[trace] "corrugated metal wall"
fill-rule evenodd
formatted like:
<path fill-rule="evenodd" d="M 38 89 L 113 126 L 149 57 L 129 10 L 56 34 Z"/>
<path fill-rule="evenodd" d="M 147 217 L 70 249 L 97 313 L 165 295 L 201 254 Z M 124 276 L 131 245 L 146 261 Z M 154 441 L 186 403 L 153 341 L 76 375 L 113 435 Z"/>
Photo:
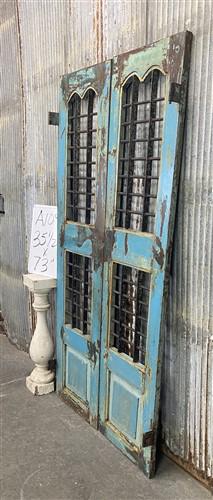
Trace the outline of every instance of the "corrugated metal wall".
<path fill-rule="evenodd" d="M 47 125 L 48 110 L 57 111 L 60 75 L 100 61 L 121 52 L 141 46 L 173 33 L 189 28 L 194 34 L 191 65 L 186 128 L 172 267 L 170 281 L 170 294 L 165 331 L 165 352 L 162 389 L 162 423 L 165 442 L 172 453 L 185 460 L 192 469 L 200 471 L 204 477 L 213 477 L 213 342 L 212 338 L 213 290 L 212 256 L 213 154 L 212 118 L 213 114 L 213 8 L 212 0 L 36 0 L 27 2 L 23 0 L 1 1 L 1 23 L 0 28 L 3 66 L 1 105 L 3 110 L 0 121 L 3 140 L 1 156 L 1 190 L 5 196 L 6 214 L 2 226 L 1 304 L 11 332 L 20 346 L 28 342 L 26 300 L 20 277 L 27 259 L 33 203 L 55 203 L 56 183 L 57 131 Z"/>
<path fill-rule="evenodd" d="M 22 285 L 22 276 L 25 266 L 25 241 L 26 237 L 25 222 L 25 205 L 23 175 L 24 108 L 22 92 L 22 75 L 19 26 L 17 20 L 16 6 L 14 2 L 0 2 L 0 115 L 0 192 L 4 195 L 6 215 L 0 217 L 0 307 L 8 324 L 10 336 L 21 348 L 25 348 L 29 340 L 28 304 L 27 297 Z"/>

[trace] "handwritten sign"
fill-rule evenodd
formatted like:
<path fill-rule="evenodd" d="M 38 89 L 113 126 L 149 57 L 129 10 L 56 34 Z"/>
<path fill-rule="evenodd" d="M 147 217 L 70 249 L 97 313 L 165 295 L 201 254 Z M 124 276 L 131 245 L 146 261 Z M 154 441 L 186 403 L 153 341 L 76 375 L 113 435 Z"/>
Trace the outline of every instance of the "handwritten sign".
<path fill-rule="evenodd" d="M 57 207 L 45 205 L 35 205 L 33 211 L 33 215 L 30 250 L 28 266 L 28 272 L 56 278 L 57 270 Z"/>

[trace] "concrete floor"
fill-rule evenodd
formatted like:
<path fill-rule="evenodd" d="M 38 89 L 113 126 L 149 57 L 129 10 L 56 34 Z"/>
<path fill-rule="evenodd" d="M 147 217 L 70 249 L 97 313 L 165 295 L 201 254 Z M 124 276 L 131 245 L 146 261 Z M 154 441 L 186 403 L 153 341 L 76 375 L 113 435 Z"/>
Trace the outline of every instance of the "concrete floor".
<path fill-rule="evenodd" d="M 212 498 L 211 494 L 195 480 L 165 457 L 161 459 L 156 476 L 153 480 L 148 480 L 139 469 L 126 458 L 98 432 L 93 429 L 77 414 L 54 394 L 45 396 L 35 397 L 25 388 L 25 377 L 31 370 L 32 364 L 27 354 L 19 351 L 11 345 L 5 336 L 0 335 L 1 371 L 0 369 L 1 405 L 2 424 L 1 429 L 2 446 L 1 451 L 1 481 L 0 500 L 130 500 L 143 499 L 186 500 L 190 499 L 199 500 L 206 500 Z"/>

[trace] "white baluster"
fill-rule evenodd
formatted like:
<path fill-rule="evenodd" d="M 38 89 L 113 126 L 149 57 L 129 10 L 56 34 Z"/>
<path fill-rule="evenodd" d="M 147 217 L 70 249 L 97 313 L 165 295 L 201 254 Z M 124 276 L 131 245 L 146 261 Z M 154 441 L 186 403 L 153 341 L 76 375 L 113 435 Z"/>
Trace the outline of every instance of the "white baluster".
<path fill-rule="evenodd" d="M 48 369 L 49 360 L 52 360 L 54 352 L 54 345 L 47 324 L 47 311 L 50 306 L 48 296 L 50 289 L 55 288 L 56 286 L 56 279 L 32 274 L 28 274 L 23 276 L 24 285 L 28 287 L 30 291 L 34 293 L 34 301 L 33 306 L 37 314 L 37 322 L 35 331 L 31 341 L 29 353 L 31 358 L 35 364 L 35 367 L 30 375 L 26 379 L 26 387 L 35 395 L 40 395 L 47 394 L 54 391 L 54 379 L 55 377 L 54 372 Z"/>

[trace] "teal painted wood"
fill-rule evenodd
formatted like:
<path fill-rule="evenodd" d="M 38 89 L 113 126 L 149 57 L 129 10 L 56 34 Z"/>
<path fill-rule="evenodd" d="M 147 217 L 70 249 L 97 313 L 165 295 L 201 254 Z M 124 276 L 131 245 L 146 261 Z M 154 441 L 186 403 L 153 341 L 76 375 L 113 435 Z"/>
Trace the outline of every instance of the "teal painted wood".
<path fill-rule="evenodd" d="M 102 260 L 104 232 L 105 195 L 106 185 L 106 173 L 107 141 L 109 113 L 109 102 L 111 70 L 111 61 L 84 69 L 63 77 L 59 115 L 59 155 L 58 178 L 58 240 L 61 244 L 58 248 L 57 332 L 57 390 L 62 392 L 67 388 L 70 392 L 70 398 L 86 409 L 90 422 L 97 427 L 98 415 L 99 381 L 99 355 L 101 312 L 102 276 Z M 87 90 L 92 88 L 96 92 L 98 100 L 97 110 L 98 118 L 96 154 L 96 220 L 94 226 L 79 223 L 66 220 L 65 206 L 66 202 L 66 161 L 68 114 L 68 101 L 75 92 L 83 99 Z M 65 255 L 68 251 L 79 255 L 88 257 L 92 259 L 91 335 L 84 336 L 65 322 L 64 300 L 65 280 Z"/>
<path fill-rule="evenodd" d="M 150 47 L 117 57 L 113 61 L 109 141 L 106 222 L 107 234 L 113 233 L 111 255 L 104 267 L 101 349 L 100 396 L 100 426 L 103 433 L 131 459 L 138 462 L 149 478 L 154 474 L 155 466 L 156 435 L 157 431 L 160 375 L 160 335 L 165 277 L 168 257 L 168 248 L 172 237 L 178 177 L 180 164 L 180 157 L 190 52 L 191 34 L 181 33 L 175 36 L 156 43 Z M 158 191 L 154 235 L 149 235 L 115 228 L 115 212 L 118 166 L 120 118 L 122 87 L 129 77 L 136 74 L 142 81 L 153 67 L 159 69 L 166 77 L 166 95 L 164 117 L 164 129 L 161 159 L 161 169 Z M 144 381 L 143 390 L 138 394 L 136 379 L 136 365 L 132 362 L 130 371 L 129 361 L 124 361 L 123 357 L 117 353 L 117 360 L 109 347 L 110 323 L 110 304 L 113 260 L 151 273 L 151 287 L 149 304 Z M 123 411 L 130 413 L 127 418 L 122 415 L 122 402 L 119 397 L 119 384 L 125 403 Z M 123 390 L 127 379 L 133 391 Z M 112 396 L 116 386 L 117 397 Z M 136 399 L 132 400 L 131 394 L 135 394 Z M 117 361 L 122 359 L 122 365 Z"/>
<path fill-rule="evenodd" d="M 72 223 L 66 223 L 64 231 L 64 247 L 69 249 L 71 251 L 80 255 L 84 255 L 90 257 L 92 256 L 92 246 L 93 230 L 89 227 L 85 225 L 78 224 Z"/>
<path fill-rule="evenodd" d="M 64 384 L 65 360 L 65 350 L 62 338 L 64 321 L 64 252 L 63 245 L 57 244 L 57 279 L 56 302 L 57 313 L 56 316 L 56 387 L 58 392 L 62 391 Z M 59 141 L 58 164 L 58 177 L 57 200 L 58 211 L 57 220 L 57 226 L 58 242 L 60 242 L 61 236 L 61 230 L 63 229 L 64 221 L 64 204 L 65 182 L 65 169 L 67 145 L 67 111 L 62 90 L 60 91 L 59 112 Z"/>
<path fill-rule="evenodd" d="M 164 134 L 162 148 L 162 163 L 158 194 L 155 228 L 155 235 L 161 242 L 161 247 L 164 254 L 164 260 L 161 272 L 153 273 L 151 286 L 152 292 L 150 299 L 147 345 L 146 365 L 148 369 L 149 376 L 145 378 L 145 392 L 148 397 L 144 398 L 142 418 L 143 432 L 149 432 L 153 427 L 156 401 L 155 403 L 156 385 L 158 364 L 157 362 L 158 358 L 160 335 L 160 324 L 164 287 L 166 259 L 166 255 L 168 243 L 169 227 L 169 219 L 171 206 L 175 168 L 176 147 L 178 138 L 178 130 L 179 104 L 167 102 L 165 111 Z M 163 215 L 162 214 L 162 206 L 163 208 Z"/>
<path fill-rule="evenodd" d="M 117 351 L 112 348 L 108 354 L 108 367 L 109 371 L 113 370 L 116 375 L 128 383 L 132 380 L 132 385 L 142 394 L 144 389 L 144 385 L 145 371 L 142 370 L 142 366 L 138 363 L 133 365 L 130 360 L 128 355 L 122 354 L 118 354 Z"/>
<path fill-rule="evenodd" d="M 63 341 L 65 345 L 72 345 L 72 347 L 75 351 L 80 353 L 84 355 L 89 359 L 89 355 L 87 342 L 91 340 L 89 335 L 85 335 L 83 336 L 80 331 L 75 330 L 70 327 L 65 325 L 63 331 L 64 329 L 63 336 Z"/>
<path fill-rule="evenodd" d="M 65 382 L 67 388 L 73 393 L 73 395 L 81 399 L 84 404 L 90 405 L 90 380 L 91 376 L 90 369 L 90 364 L 86 358 L 78 352 L 68 346 L 67 345 L 66 354 Z"/>
<path fill-rule="evenodd" d="M 141 49 L 114 58 L 111 71 L 111 62 L 85 69 L 63 78 L 60 111 L 59 141 L 58 224 L 58 236 L 61 241 L 61 246 L 58 251 L 57 330 L 57 387 L 60 392 L 66 386 L 75 403 L 89 411 L 90 422 L 97 426 L 99 417 L 100 430 L 130 458 L 141 466 L 149 478 L 154 474 L 155 464 L 156 433 L 157 429 L 160 374 L 160 330 L 162 317 L 165 277 L 168 261 L 168 254 L 173 230 L 182 135 L 189 63 L 191 34 L 181 33 Z M 123 229 L 115 227 L 115 219 L 122 89 L 128 78 L 135 74 L 142 82 L 154 67 L 167 77 L 160 178 L 158 189 L 154 234 Z M 70 222 L 65 219 L 67 106 L 70 95 L 77 92 L 82 99 L 87 89 L 92 87 L 99 97 L 98 114 L 97 159 L 96 221 L 94 226 Z M 144 365 L 133 362 L 131 357 L 120 353 L 114 348 L 109 348 L 110 324 L 110 305 L 112 289 L 112 273 L 113 263 L 118 263 L 150 273 L 151 279 L 145 360 Z M 64 324 L 64 257 L 66 250 L 91 258 L 93 262 L 92 287 L 92 317 L 91 336 L 84 336 L 78 331 Z M 108 135 L 109 105 L 110 109 L 109 142 Z"/>
<path fill-rule="evenodd" d="M 128 230 L 124 230 L 116 229 L 114 236 L 114 243 L 112 251 L 112 260 L 116 262 L 121 262 L 125 265 L 133 266 L 140 269 L 144 269 L 150 272 L 154 269 L 158 270 L 160 266 L 158 262 L 154 259 L 153 254 L 153 247 L 156 253 L 159 251 L 159 246 L 157 245 L 155 237 L 151 234 L 147 233 L 136 233 L 132 231 Z M 144 250 L 141 253 L 141 247 Z"/>
<path fill-rule="evenodd" d="M 138 444 L 140 436 L 139 436 L 137 431 L 138 417 L 140 402 L 141 392 L 137 390 L 135 386 L 126 382 L 123 377 L 123 375 L 118 377 L 112 366 L 112 371 L 110 371 L 110 383 L 109 406 L 109 422 L 114 426 L 130 440 L 135 443 Z"/>

